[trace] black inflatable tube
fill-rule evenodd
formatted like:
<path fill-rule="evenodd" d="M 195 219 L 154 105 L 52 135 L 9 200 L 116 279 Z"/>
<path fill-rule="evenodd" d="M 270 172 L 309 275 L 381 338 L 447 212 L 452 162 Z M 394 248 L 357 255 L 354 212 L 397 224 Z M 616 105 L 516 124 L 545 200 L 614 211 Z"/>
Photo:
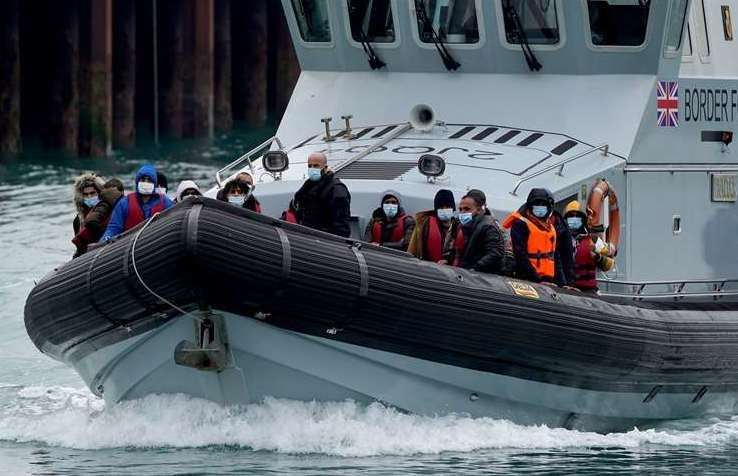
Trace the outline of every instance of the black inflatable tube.
<path fill-rule="evenodd" d="M 406 254 L 334 236 L 276 220 L 206 198 L 190 199 L 157 217 L 139 236 L 134 253 L 141 277 L 155 292 L 188 311 L 203 306 L 247 316 L 262 313 L 270 324 L 287 329 L 456 366 L 578 388 L 624 392 L 648 392 L 659 384 L 665 392 L 699 392 L 705 385 L 713 391 L 738 390 L 738 304 L 635 303 L 593 298 L 536 285 L 538 300 L 513 294 L 509 278 L 479 274 L 423 262 Z M 57 359 L 72 363 L 93 351 L 155 327 L 179 314 L 143 288 L 132 267 L 131 250 L 140 226 L 114 241 L 62 266 L 36 286 L 26 302 L 25 321 L 29 336 L 39 349 Z"/>

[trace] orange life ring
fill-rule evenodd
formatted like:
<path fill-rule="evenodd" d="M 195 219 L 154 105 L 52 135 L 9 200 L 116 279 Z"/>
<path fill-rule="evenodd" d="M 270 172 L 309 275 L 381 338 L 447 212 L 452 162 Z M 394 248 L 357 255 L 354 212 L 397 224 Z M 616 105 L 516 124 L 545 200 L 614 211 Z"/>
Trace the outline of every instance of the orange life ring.
<path fill-rule="evenodd" d="M 614 190 L 605 179 L 598 179 L 594 184 L 589 194 L 587 203 L 588 225 L 591 230 L 603 229 L 602 217 L 605 198 L 609 198 L 609 225 L 605 233 L 605 242 L 610 245 L 607 255 L 611 257 L 616 256 L 620 239 L 621 228 L 619 207 L 617 196 Z"/>

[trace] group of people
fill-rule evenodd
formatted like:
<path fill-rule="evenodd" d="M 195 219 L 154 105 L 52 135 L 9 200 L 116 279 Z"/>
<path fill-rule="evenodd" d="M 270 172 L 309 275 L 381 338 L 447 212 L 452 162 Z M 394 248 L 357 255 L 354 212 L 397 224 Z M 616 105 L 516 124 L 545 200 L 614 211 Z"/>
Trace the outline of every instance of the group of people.
<path fill-rule="evenodd" d="M 383 192 L 378 209 L 374 209 L 364 234 L 364 240 L 376 245 L 408 252 L 420 259 L 481 272 L 515 277 L 519 279 L 571 288 L 587 292 L 597 292 L 596 270 L 610 271 L 614 264 L 589 227 L 587 210 L 577 201 L 570 202 L 562 215 L 555 209 L 553 196 L 546 189 L 534 188 L 524 204 L 500 223 L 487 207 L 485 194 L 480 190 L 469 190 L 457 203 L 452 191 L 443 189 L 435 193 L 433 210 L 422 211 L 413 216 L 404 211 L 401 194 L 394 191 Z M 187 180 L 180 182 L 173 200 L 167 197 L 167 178 L 150 165 L 144 165 L 136 173 L 134 191 L 125 194 L 121 180 L 111 179 L 106 182 L 93 174 L 84 174 L 75 182 L 75 202 L 78 213 L 74 221 L 76 257 L 86 252 L 90 244 L 109 240 L 179 202 L 203 194 L 195 181 Z M 345 237 L 351 234 L 351 196 L 348 189 L 328 167 L 327 157 L 322 153 L 313 153 L 308 157 L 306 181 L 296 193 L 281 216 L 283 220 Z M 242 172 L 226 183 L 217 193 L 216 199 L 259 213 L 262 206 L 254 195 L 254 181 L 250 173 Z"/>

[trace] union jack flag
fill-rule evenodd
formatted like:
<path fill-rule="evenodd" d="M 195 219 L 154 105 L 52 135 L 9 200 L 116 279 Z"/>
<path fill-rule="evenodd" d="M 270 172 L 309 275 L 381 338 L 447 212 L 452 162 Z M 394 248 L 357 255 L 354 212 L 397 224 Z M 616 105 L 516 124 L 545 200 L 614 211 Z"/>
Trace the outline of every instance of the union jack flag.
<path fill-rule="evenodd" d="M 657 81 L 657 123 L 659 127 L 678 127 L 678 111 L 679 107 L 678 92 L 678 82 L 674 81 Z"/>

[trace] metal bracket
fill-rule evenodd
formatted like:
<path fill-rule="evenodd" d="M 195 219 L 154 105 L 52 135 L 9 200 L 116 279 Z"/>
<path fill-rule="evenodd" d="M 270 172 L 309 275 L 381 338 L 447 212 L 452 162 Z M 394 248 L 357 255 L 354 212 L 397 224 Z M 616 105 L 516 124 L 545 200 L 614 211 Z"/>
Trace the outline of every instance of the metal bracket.
<path fill-rule="evenodd" d="M 222 316 L 206 311 L 201 311 L 201 315 L 194 320 L 195 331 L 195 343 L 186 340 L 182 341 L 175 347 L 174 354 L 175 364 L 193 368 L 199 370 L 219 372 L 227 368 L 230 362 L 226 334 Z"/>

